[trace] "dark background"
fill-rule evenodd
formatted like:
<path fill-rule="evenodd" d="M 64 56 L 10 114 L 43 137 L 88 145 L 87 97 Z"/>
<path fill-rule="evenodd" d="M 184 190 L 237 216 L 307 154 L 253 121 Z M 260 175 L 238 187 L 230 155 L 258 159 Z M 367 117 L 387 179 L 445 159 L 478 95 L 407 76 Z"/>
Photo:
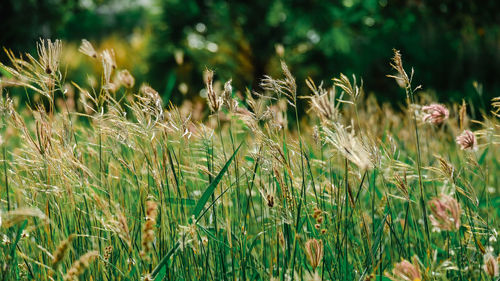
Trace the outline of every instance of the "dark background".
<path fill-rule="evenodd" d="M 9 48 L 18 53 L 35 51 L 35 43 L 38 38 L 59 38 L 77 47 L 83 37 L 98 46 L 110 38 L 124 46 L 130 45 L 138 33 L 143 43 L 122 59 L 139 82 L 147 81 L 163 95 L 164 99 L 177 103 L 197 97 L 203 87 L 202 72 L 206 67 L 215 69 L 217 78 L 224 81 L 232 77 L 235 89 L 258 89 L 258 83 L 264 74 L 278 75 L 280 57 L 276 51 L 276 46 L 284 46 L 284 58 L 298 82 L 300 94 L 306 94 L 304 79 L 308 77 L 331 84 L 331 79 L 340 73 L 355 74 L 363 78 L 366 91 L 375 93 L 380 100 L 398 103 L 405 98 L 394 81 L 384 76 L 391 72 L 389 64 L 393 48 L 401 50 L 407 71 L 413 66 L 415 70 L 415 84 L 420 84 L 443 102 L 466 100 L 478 107 L 486 108 L 490 98 L 500 95 L 500 1 L 490 0 L 479 1 L 467 0 L 440 1 L 432 0 L 413 0 L 403 1 L 391 0 L 297 1 L 275 0 L 233 1 L 207 0 L 133 0 L 127 1 L 95 0 L 72 1 L 54 0 L 1 0 L 0 5 L 0 46 Z M 86 79 L 84 70 L 67 77 L 78 82 Z M 479 95 L 472 85 L 474 80 L 484 85 L 483 96 Z M 187 91 L 178 90 L 181 84 L 187 85 Z M 2 53 L 0 60 L 6 64 L 6 56 Z M 182 58 L 182 62 L 176 62 L 175 55 Z"/>

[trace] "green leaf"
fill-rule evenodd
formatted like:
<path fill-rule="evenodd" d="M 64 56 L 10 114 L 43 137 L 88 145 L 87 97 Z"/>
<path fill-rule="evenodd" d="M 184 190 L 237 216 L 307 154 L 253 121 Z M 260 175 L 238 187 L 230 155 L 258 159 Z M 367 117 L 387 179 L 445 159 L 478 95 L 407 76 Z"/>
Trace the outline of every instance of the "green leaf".
<path fill-rule="evenodd" d="M 158 274 L 155 278 L 154 281 L 158 281 L 163 280 L 164 276 L 165 278 L 166 273 L 166 269 L 167 268 L 163 267 L 162 268 Z"/>
<path fill-rule="evenodd" d="M 11 265 L 16 264 L 17 264 L 16 257 L 16 249 L 17 245 L 19 242 L 23 231 L 26 227 L 28 222 L 27 220 L 24 220 L 18 229 L 17 235 L 16 235 L 14 243 L 13 243 L 10 251 L 10 255 L 11 259 L 10 258 Z"/>
<path fill-rule="evenodd" d="M 387 277 L 382 275 L 376 275 L 373 280 L 389 281 L 390 281 L 392 280 Z"/>
<path fill-rule="evenodd" d="M 168 76 L 166 85 L 165 86 L 165 90 L 163 95 L 165 104 L 169 104 L 172 93 L 175 86 L 176 78 L 176 73 L 173 71 L 171 71 Z"/>
<path fill-rule="evenodd" d="M 484 163 L 485 159 L 485 158 L 487 155 L 489 148 L 487 147 L 483 152 L 480 157 L 478 161 L 479 165 L 482 165 Z"/>
<path fill-rule="evenodd" d="M 207 188 L 198 202 L 192 214 L 192 216 L 196 217 L 197 219 L 204 207 L 210 197 L 213 193 L 215 189 L 228 169 L 230 165 L 243 143 L 242 142 L 234 152 L 230 159 L 226 162 L 224 166 L 212 182 Z M 176 251 L 180 247 L 180 242 L 176 242 L 169 252 L 162 258 L 156 267 L 151 274 L 152 277 L 159 276 L 160 271 L 164 269 L 167 263 L 170 258 Z M 155 281 L 162 280 L 155 278 Z"/>
<path fill-rule="evenodd" d="M 195 208 L 192 214 L 192 215 L 198 219 L 200 219 L 198 217 L 207 202 L 224 175 L 228 169 L 231 163 L 235 157 L 242 144 L 240 144 L 231 157 L 226 163 L 219 173 L 205 191 L 202 195 Z"/>
<path fill-rule="evenodd" d="M 165 255 L 151 274 L 152 277 L 154 277 L 162 270 L 170 258 L 180 246 L 180 241 L 176 242 L 169 252 Z M 157 280 L 155 277 L 155 280 L 155 281 Z"/>
<path fill-rule="evenodd" d="M 182 198 L 170 197 L 172 198 L 167 198 L 166 201 L 172 204 L 181 204 L 190 206 L 194 206 L 196 202 L 194 199 L 186 198 Z"/>

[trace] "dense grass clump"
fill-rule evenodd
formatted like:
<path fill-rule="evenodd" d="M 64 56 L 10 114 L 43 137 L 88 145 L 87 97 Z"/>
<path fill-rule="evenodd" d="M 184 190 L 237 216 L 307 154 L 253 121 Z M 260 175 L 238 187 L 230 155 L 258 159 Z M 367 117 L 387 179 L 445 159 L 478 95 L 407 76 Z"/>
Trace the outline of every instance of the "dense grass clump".
<path fill-rule="evenodd" d="M 435 103 L 413 83 L 413 71 L 407 75 L 400 54 L 396 50 L 391 64 L 395 73 L 379 79 L 395 79 L 407 99 L 407 105 L 398 111 L 364 94 L 361 80 L 343 75 L 328 83 L 318 85 L 308 78 L 309 93 L 297 93 L 296 82 L 286 64 L 282 63 L 283 77 L 279 79 L 267 76 L 261 81 L 263 92 L 240 92 L 232 88 L 230 80 L 222 86 L 211 70 L 204 74 L 209 115 L 205 117 L 187 103 L 180 107 L 165 106 L 160 95 L 146 84 L 136 88 L 134 78 L 127 70 L 119 70 L 112 50 L 97 51 L 85 40 L 80 51 L 103 67 L 97 84 L 93 78 L 87 85 L 67 84 L 59 54 L 63 48 L 60 41 L 42 40 L 38 46 L 38 57 L 18 58 L 8 51 L 11 63 L 0 65 L 5 75 L 0 82 L 1 100 L 1 125 L 0 280 L 495 280 L 498 276 L 499 179 L 500 107 L 498 98 L 492 101 L 493 112 L 483 112 L 481 121 L 469 120 L 468 114 L 475 105 L 444 105 Z M 10 87 L 23 87 L 28 95 L 28 107 L 20 106 L 9 95 Z M 297 100 L 306 98 L 310 108 L 303 117 L 297 109 Z"/>

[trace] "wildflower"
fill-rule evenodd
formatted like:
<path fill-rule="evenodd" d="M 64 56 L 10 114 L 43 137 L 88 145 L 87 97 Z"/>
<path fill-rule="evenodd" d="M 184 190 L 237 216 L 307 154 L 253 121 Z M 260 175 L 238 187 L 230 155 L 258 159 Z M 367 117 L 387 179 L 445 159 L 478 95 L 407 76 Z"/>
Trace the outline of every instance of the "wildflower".
<path fill-rule="evenodd" d="M 430 216 L 431 222 L 434 227 L 439 230 L 443 230 L 447 231 L 458 230 L 460 226 L 460 219 L 461 209 L 459 204 L 456 199 L 444 194 L 442 194 L 440 198 L 435 198 L 430 201 L 430 209 L 432 213 Z"/>
<path fill-rule="evenodd" d="M 398 281 L 396 280 L 407 281 L 418 281 L 422 280 L 422 277 L 419 269 L 418 266 L 413 264 L 406 260 L 402 260 L 400 263 L 396 263 L 392 271 L 392 276 L 388 274 L 385 275 L 392 280 Z M 416 264 L 416 258 L 414 258 L 414 263 Z"/>
<path fill-rule="evenodd" d="M 487 253 L 484 257 L 484 263 L 483 268 L 486 274 L 490 276 L 490 278 L 493 278 L 499 275 L 499 267 L 497 258 L 494 257 L 491 253 Z"/>
<path fill-rule="evenodd" d="M 88 40 L 84 39 L 82 39 L 82 43 L 79 48 L 78 50 L 82 53 L 88 56 L 93 58 L 97 58 L 97 53 L 92 45 Z"/>
<path fill-rule="evenodd" d="M 468 130 L 464 130 L 462 134 L 461 135 L 456 137 L 456 142 L 460 147 L 463 150 L 469 149 L 470 150 L 477 150 L 477 141 L 475 136 L 474 133 Z"/>
<path fill-rule="evenodd" d="M 443 123 L 449 116 L 449 112 L 447 108 L 443 105 L 439 104 L 433 104 L 426 106 L 422 107 L 422 110 L 427 113 L 424 117 L 424 121 L 425 121 L 434 125 L 438 125 Z"/>
<path fill-rule="evenodd" d="M 315 270 L 322 260 L 323 256 L 323 244 L 322 240 L 313 239 L 309 239 L 305 244 L 305 250 L 306 256 L 309 262 L 313 269 L 314 270 Z"/>
<path fill-rule="evenodd" d="M 47 74 L 56 73 L 58 69 L 61 55 L 62 48 L 62 44 L 60 40 L 55 40 L 53 43 L 50 39 L 46 40 L 40 39 L 40 41 L 37 45 L 37 50 L 41 66 L 42 66 Z"/>

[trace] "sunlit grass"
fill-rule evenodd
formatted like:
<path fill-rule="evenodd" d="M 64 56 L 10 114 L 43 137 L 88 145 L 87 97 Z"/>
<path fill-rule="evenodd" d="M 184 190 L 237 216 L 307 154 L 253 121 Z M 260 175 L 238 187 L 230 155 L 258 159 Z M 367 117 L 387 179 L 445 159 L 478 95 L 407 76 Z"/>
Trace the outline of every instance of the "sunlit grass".
<path fill-rule="evenodd" d="M 11 62 L 0 65 L 6 75 L 0 80 L 2 172 L 0 195 L 0 280 L 389 280 L 494 280 L 498 275 L 498 244 L 497 239 L 500 165 L 499 158 L 500 129 L 498 100 L 492 101 L 493 112 L 484 112 L 481 121 L 469 120 L 467 113 L 474 105 L 440 105 L 416 87 L 412 72 L 408 76 L 398 51 L 391 64 L 396 72 L 390 74 L 406 93 L 408 103 L 400 110 L 378 103 L 374 96 L 365 96 L 361 79 L 344 75 L 319 85 L 308 78 L 309 93 L 299 93 L 291 70 L 282 62 L 283 78 L 263 77 L 262 92 L 239 91 L 231 87 L 231 82 L 217 83 L 213 72 L 207 71 L 205 77 L 208 106 L 202 114 L 197 107 L 164 105 L 161 96 L 148 85 L 137 86 L 133 77 L 116 64 L 112 49 L 97 52 L 86 43 L 84 50 L 101 70 L 88 76 L 101 77 L 98 82 L 79 85 L 65 80 L 60 63 L 60 42 L 41 41 L 39 56 L 22 60 L 11 55 Z M 12 86 L 24 88 L 29 98 L 28 107 L 16 104 L 8 94 Z M 310 109 L 302 115 L 296 105 L 300 98 L 308 99 Z"/>

